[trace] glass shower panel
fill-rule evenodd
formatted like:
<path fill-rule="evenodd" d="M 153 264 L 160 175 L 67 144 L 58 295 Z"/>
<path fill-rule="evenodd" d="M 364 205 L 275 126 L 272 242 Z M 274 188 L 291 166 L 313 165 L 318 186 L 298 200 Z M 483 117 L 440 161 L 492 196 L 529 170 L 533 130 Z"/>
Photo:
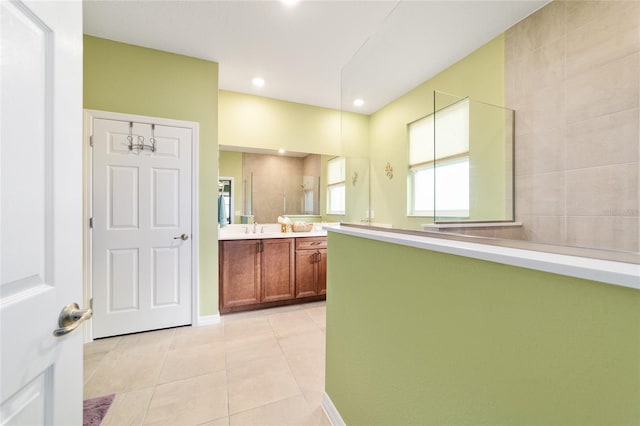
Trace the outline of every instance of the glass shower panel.
<path fill-rule="evenodd" d="M 434 222 L 501 222 L 514 220 L 513 126 L 514 112 L 509 109 L 441 92 L 434 92 L 434 122 L 433 167 L 427 171 L 433 179 L 433 204 Z"/>

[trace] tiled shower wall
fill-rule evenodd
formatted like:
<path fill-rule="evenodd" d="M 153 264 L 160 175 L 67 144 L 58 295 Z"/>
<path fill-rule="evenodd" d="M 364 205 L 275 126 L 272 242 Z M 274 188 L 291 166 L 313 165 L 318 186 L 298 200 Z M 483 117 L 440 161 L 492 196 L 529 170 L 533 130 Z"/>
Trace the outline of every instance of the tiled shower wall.
<path fill-rule="evenodd" d="M 251 173 L 253 173 L 253 213 L 257 223 L 276 223 L 278 216 L 305 214 L 304 207 L 304 176 L 314 176 L 314 183 L 319 184 L 320 176 L 320 156 L 316 154 L 310 154 L 304 157 L 294 157 L 274 155 L 243 153 L 243 178 L 248 181 Z M 319 185 L 313 193 L 318 197 L 313 204 L 319 209 Z"/>
<path fill-rule="evenodd" d="M 604 249 L 640 252 L 640 176 L 639 172 L 640 146 L 639 128 L 640 68 L 640 1 L 554 1 L 507 31 L 505 39 L 505 106 L 516 110 L 515 149 L 516 220 L 524 222 L 521 238 L 538 242 Z"/>

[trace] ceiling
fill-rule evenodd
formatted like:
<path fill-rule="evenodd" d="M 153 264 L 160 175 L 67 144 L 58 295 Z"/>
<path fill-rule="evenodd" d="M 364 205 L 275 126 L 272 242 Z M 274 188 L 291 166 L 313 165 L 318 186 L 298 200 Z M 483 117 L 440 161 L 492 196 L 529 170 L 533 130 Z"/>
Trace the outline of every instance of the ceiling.
<path fill-rule="evenodd" d="M 219 89 L 252 94 L 329 108 L 341 108 L 341 92 L 343 108 L 369 114 L 462 58 L 545 4 L 548 0 L 490 1 L 479 0 L 463 1 L 316 1 L 303 0 L 290 6 L 281 1 L 88 0 L 84 2 L 84 32 L 90 35 L 213 61 L 219 63 Z M 262 88 L 252 87 L 251 80 L 257 76 L 263 77 L 266 83 Z M 362 97 L 366 103 L 358 109 L 352 106 L 352 96 Z"/>

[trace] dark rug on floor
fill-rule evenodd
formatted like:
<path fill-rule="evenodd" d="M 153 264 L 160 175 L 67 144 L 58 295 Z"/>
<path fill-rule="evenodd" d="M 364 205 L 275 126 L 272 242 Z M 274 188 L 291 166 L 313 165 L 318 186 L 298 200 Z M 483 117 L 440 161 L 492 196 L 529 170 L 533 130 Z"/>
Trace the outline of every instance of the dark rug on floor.
<path fill-rule="evenodd" d="M 83 426 L 99 426 L 104 418 L 116 394 L 110 394 L 112 395 L 103 396 L 90 399 L 84 400 L 83 405 Z"/>

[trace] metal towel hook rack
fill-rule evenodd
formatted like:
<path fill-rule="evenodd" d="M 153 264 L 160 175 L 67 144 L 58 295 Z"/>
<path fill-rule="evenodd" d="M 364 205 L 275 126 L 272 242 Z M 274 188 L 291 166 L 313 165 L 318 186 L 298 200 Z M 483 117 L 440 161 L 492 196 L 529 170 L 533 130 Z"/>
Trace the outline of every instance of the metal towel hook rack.
<path fill-rule="evenodd" d="M 152 145 L 146 145 L 144 142 L 144 137 L 140 135 L 137 136 L 137 142 L 135 145 L 133 142 L 133 133 L 132 135 L 133 122 L 129 122 L 129 135 L 127 136 L 127 140 L 129 144 L 128 147 L 131 152 L 133 149 L 144 150 L 148 150 L 154 153 L 156 149 L 155 145 L 156 141 L 154 133 L 155 129 L 155 124 L 151 124 L 151 136 L 149 140 Z"/>

